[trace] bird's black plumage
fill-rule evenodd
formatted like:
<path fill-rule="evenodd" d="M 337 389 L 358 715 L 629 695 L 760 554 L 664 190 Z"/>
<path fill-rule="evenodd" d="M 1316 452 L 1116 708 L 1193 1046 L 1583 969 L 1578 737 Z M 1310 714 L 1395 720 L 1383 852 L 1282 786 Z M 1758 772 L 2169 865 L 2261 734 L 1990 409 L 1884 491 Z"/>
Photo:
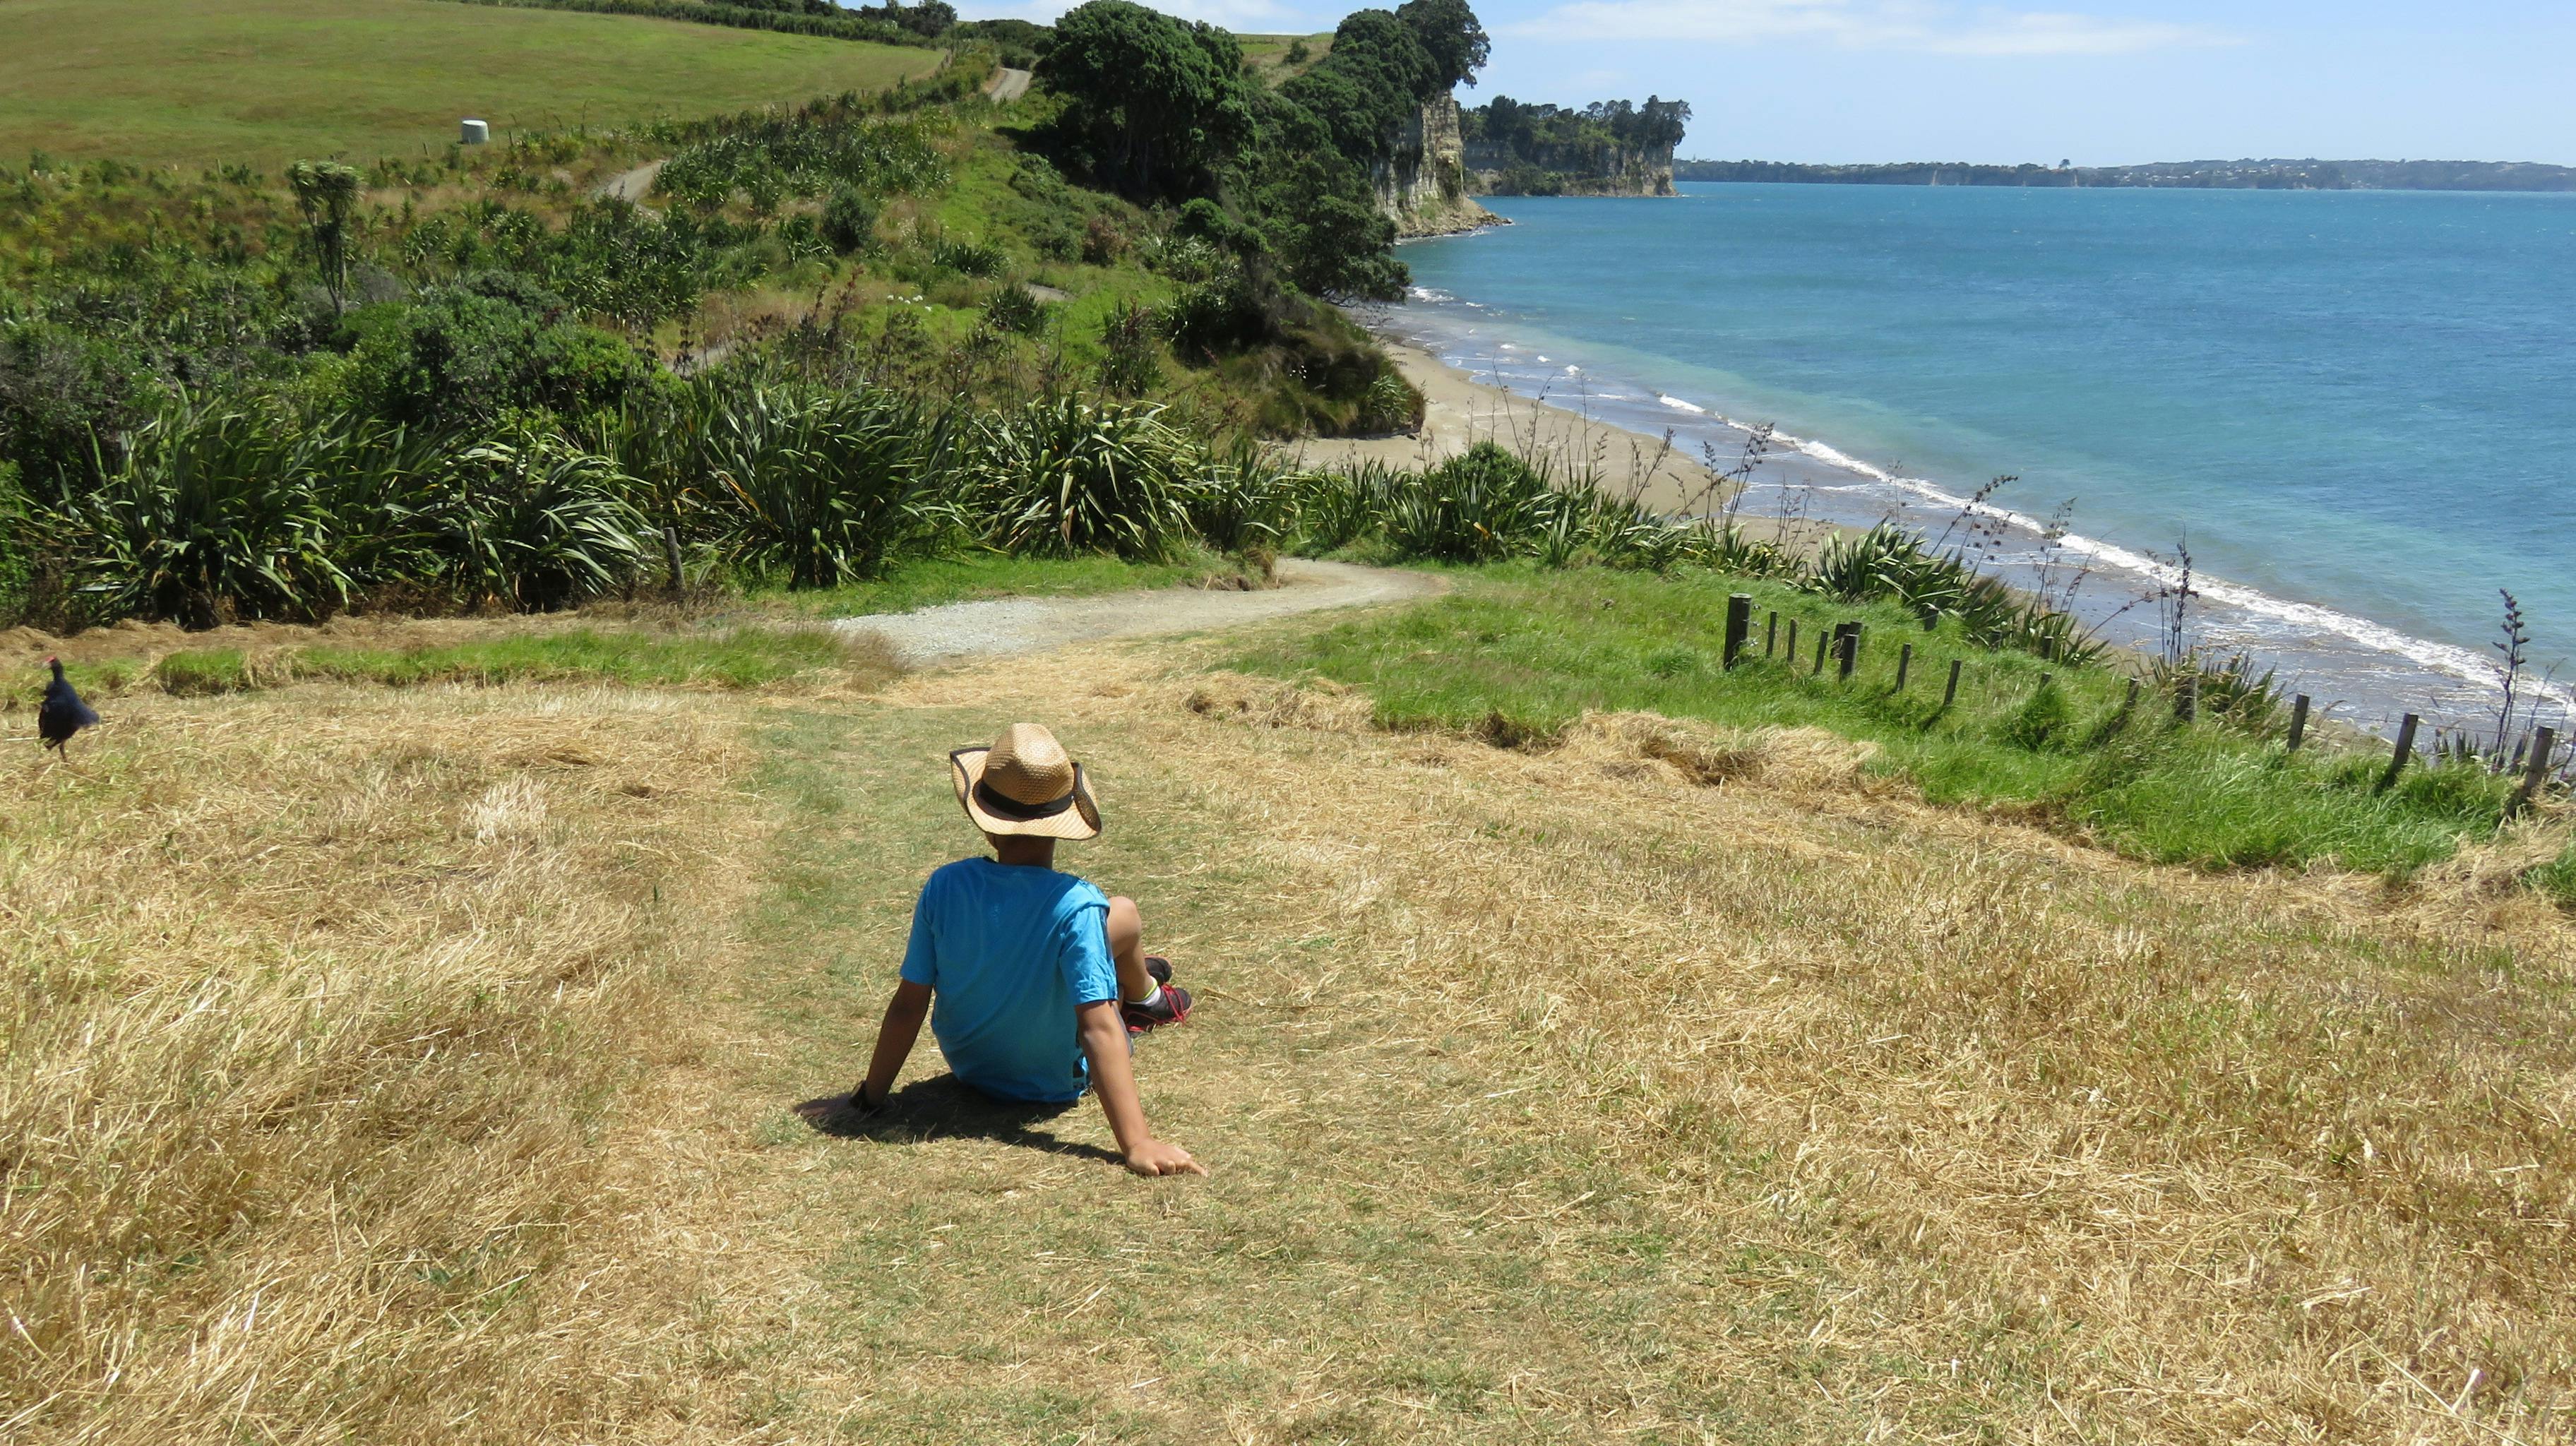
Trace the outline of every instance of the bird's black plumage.
<path fill-rule="evenodd" d="M 98 715 L 81 698 L 66 678 L 60 659 L 50 659 L 52 678 L 45 690 L 38 714 L 38 731 L 44 747 L 60 749 L 78 730 L 98 723 Z"/>

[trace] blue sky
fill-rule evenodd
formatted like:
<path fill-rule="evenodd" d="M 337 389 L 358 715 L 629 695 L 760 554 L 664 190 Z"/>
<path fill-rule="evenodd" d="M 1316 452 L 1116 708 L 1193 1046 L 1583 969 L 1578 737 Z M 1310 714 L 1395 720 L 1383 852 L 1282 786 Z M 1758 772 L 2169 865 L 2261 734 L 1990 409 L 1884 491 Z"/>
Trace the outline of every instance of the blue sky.
<path fill-rule="evenodd" d="M 1499 93 L 1563 103 L 1654 93 L 1691 100 L 1697 117 L 1683 155 L 1827 162 L 1922 159 L 2093 164 L 2249 156 L 2511 159 L 2576 164 L 2576 0 L 2345 0 L 2039 0 L 2032 4 L 1945 3 L 1941 0 L 1485 0 L 1476 7 L 1494 38 L 1494 61 L 1467 103 Z M 1249 33 L 1329 29 L 1345 8 L 1290 0 L 1146 0 L 1161 8 Z M 963 14 L 1051 17 L 1062 3 L 967 4 Z"/>

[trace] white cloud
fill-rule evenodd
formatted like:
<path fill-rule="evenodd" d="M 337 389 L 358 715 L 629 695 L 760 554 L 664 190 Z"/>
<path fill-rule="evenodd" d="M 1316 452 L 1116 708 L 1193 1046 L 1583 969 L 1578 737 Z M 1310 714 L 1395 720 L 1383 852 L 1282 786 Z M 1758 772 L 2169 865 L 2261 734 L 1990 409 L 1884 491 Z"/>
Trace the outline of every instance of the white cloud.
<path fill-rule="evenodd" d="M 1897 49 L 1946 54 L 2005 57 L 2120 54 L 2159 49 L 2234 44 L 2238 37 L 2208 27 L 2060 12 L 2013 11 L 1989 6 L 1972 10 L 1908 0 L 1572 0 L 1530 20 L 1496 27 L 1507 34 L 1556 39 L 1734 42 L 1808 38 L 1856 48 Z"/>

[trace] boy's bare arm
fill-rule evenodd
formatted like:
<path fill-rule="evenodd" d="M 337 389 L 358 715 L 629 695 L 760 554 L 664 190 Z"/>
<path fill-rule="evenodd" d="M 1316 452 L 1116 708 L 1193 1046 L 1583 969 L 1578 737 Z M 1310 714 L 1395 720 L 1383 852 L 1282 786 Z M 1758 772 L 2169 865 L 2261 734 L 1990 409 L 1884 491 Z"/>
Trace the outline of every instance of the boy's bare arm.
<path fill-rule="evenodd" d="M 930 1006 L 934 992 L 927 986 L 904 980 L 898 984 L 885 1011 L 869 1069 L 865 1079 L 853 1093 L 853 1103 L 864 1110 L 883 1105 L 915 1043 Z"/>
<path fill-rule="evenodd" d="M 1207 1174 L 1184 1148 L 1154 1138 L 1148 1129 L 1135 1084 L 1125 1024 L 1117 1001 L 1101 1001 L 1076 1008 L 1080 1037 L 1090 1065 L 1092 1083 L 1129 1169 L 1139 1175 Z"/>

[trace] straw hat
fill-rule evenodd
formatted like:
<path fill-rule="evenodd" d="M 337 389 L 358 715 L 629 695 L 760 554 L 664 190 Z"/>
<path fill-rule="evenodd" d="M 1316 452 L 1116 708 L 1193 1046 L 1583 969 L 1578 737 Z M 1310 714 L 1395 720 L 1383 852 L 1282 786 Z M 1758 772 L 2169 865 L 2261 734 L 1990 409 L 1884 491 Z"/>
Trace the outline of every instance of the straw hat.
<path fill-rule="evenodd" d="M 1091 839 L 1101 832 L 1100 816 L 1080 765 L 1070 759 L 1052 733 L 1040 724 L 1014 723 L 991 746 L 960 749 L 951 753 L 952 781 L 961 805 L 976 825 L 988 834 L 1033 836 L 1073 840 Z"/>

